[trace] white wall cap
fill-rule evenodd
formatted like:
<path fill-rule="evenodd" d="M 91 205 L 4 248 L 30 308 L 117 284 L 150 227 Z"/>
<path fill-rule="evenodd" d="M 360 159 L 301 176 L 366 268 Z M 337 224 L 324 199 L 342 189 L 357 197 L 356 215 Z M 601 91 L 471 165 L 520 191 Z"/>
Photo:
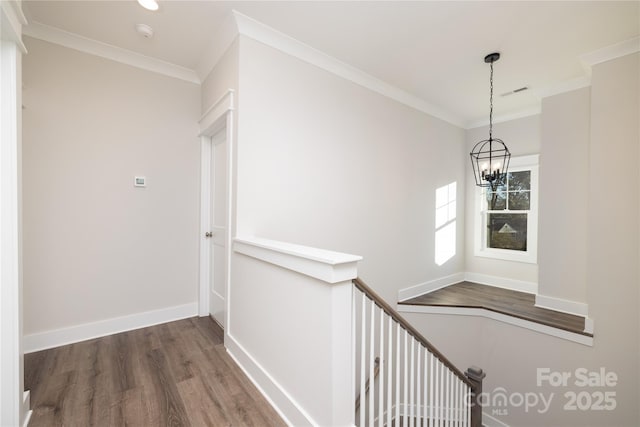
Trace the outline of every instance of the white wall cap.
<path fill-rule="evenodd" d="M 337 252 L 305 246 L 256 237 L 239 237 L 234 239 L 234 251 L 291 270 L 322 280 L 328 283 L 337 283 L 357 278 L 357 261 L 363 260 L 361 256 Z"/>

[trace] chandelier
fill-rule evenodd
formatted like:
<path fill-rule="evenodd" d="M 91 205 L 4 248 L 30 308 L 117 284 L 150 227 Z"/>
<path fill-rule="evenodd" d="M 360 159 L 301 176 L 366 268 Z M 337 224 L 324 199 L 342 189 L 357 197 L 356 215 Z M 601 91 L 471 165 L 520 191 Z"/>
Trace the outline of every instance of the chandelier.
<path fill-rule="evenodd" d="M 490 64 L 490 101 L 489 124 L 489 139 L 483 140 L 475 144 L 470 154 L 476 185 L 482 187 L 489 187 L 494 192 L 499 185 L 503 184 L 508 171 L 508 168 L 511 155 L 506 145 L 501 139 L 493 138 L 492 129 L 493 103 L 493 63 L 497 61 L 500 57 L 500 53 L 491 53 L 484 58 L 484 62 Z"/>

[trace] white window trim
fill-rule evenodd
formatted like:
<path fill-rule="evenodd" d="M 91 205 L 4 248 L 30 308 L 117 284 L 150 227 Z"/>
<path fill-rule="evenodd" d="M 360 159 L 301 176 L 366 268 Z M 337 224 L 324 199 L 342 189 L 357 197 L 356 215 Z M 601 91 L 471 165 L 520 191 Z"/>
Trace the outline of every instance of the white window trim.
<path fill-rule="evenodd" d="M 509 172 L 513 172 L 527 170 L 531 170 L 531 185 L 530 208 L 528 212 L 527 227 L 527 251 L 519 251 L 504 249 L 486 248 L 486 215 L 482 213 L 483 205 L 483 200 L 485 188 L 477 187 L 475 195 L 475 209 L 474 214 L 475 218 L 474 231 L 475 246 L 474 255 L 481 257 L 535 264 L 537 263 L 538 212 L 538 169 L 539 155 L 530 155 L 526 156 L 514 157 L 510 160 Z"/>

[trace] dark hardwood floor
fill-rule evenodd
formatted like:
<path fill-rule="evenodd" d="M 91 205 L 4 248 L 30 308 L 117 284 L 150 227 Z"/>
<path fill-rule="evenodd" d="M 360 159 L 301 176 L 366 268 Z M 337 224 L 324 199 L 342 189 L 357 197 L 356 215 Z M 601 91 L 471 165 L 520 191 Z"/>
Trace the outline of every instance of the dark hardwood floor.
<path fill-rule="evenodd" d="M 462 282 L 398 303 L 405 305 L 442 306 L 470 308 L 482 308 L 526 320 L 576 333 L 592 337 L 592 334 L 584 332 L 585 321 L 583 317 L 542 308 L 535 306 L 535 295 L 527 293 L 515 291 L 469 282 Z"/>
<path fill-rule="evenodd" d="M 25 388 L 31 391 L 31 406 L 34 411 L 29 426 L 285 426 L 284 422 L 230 357 L 223 345 L 223 332 L 211 319 L 196 317 L 87 341 L 25 355 Z"/>

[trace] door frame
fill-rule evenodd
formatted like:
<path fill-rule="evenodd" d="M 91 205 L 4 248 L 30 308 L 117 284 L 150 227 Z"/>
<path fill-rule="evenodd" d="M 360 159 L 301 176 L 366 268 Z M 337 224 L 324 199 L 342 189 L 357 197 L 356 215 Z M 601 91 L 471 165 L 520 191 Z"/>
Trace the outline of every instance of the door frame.
<path fill-rule="evenodd" d="M 234 184 L 233 162 L 235 150 L 234 113 L 234 90 L 230 89 L 215 102 L 203 115 L 199 122 L 201 151 L 200 198 L 200 233 L 199 237 L 200 247 L 199 290 L 199 316 L 209 316 L 209 302 L 211 262 L 209 238 L 205 237 L 205 233 L 211 230 L 211 179 L 212 167 L 211 163 L 212 145 L 212 137 L 223 131 L 225 132 L 227 147 L 227 186 L 226 190 L 227 222 L 225 261 L 226 272 L 225 277 L 225 321 L 226 329 L 229 329 L 230 286 L 231 268 L 231 257 L 232 239 L 235 234 L 235 225 L 233 220 Z"/>
<path fill-rule="evenodd" d="M 22 56 L 28 52 L 22 40 L 22 28 L 28 24 L 20 2 L 1 2 L 0 7 L 0 85 L 2 96 L 0 104 L 0 120 L 2 124 L 0 142 L 0 333 L 2 340 L 0 347 L 0 425 L 27 426 L 31 414 L 29 391 L 25 391 L 24 384 L 23 323 L 22 243 L 22 108 Z"/>

